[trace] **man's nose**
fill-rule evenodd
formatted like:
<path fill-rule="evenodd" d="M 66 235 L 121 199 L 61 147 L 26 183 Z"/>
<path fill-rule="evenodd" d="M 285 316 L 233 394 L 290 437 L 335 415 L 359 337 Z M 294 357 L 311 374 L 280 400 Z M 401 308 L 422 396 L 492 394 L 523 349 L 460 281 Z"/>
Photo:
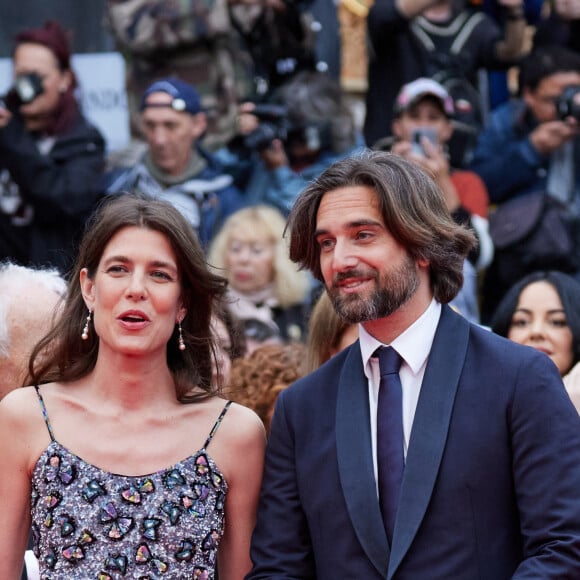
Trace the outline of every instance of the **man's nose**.
<path fill-rule="evenodd" d="M 153 144 L 157 146 L 161 146 L 162 145 L 166 142 L 167 138 L 167 133 L 164 129 L 160 128 L 158 128 L 153 130 L 151 138 Z"/>
<path fill-rule="evenodd" d="M 333 252 L 333 267 L 335 271 L 344 271 L 352 268 L 357 264 L 358 260 L 351 244 L 346 241 L 337 240 Z"/>

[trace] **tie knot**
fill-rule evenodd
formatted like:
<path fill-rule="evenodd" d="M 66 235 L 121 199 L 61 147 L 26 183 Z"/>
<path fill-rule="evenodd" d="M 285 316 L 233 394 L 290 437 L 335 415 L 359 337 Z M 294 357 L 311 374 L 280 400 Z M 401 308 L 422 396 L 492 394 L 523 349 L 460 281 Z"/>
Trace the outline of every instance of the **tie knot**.
<path fill-rule="evenodd" d="M 402 361 L 402 358 L 394 348 L 390 347 L 380 347 L 376 352 L 379 359 L 380 373 L 381 377 L 390 374 L 398 374 Z"/>

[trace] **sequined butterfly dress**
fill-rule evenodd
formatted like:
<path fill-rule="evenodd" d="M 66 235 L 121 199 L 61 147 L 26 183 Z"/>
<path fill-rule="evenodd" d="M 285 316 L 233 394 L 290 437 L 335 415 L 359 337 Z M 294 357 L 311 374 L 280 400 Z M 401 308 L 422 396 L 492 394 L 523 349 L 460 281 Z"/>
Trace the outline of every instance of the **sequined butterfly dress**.
<path fill-rule="evenodd" d="M 39 400 L 52 441 L 39 459 L 33 472 L 31 506 L 34 552 L 39 561 L 41 580 L 191 579 L 209 580 L 214 578 L 218 546 L 224 530 L 224 504 L 228 487 L 223 476 L 207 452 L 207 448 L 231 403 L 226 404 L 202 448 L 184 461 L 152 474 L 138 477 L 112 474 L 91 465 L 69 451 L 55 440 L 42 398 L 37 388 Z"/>

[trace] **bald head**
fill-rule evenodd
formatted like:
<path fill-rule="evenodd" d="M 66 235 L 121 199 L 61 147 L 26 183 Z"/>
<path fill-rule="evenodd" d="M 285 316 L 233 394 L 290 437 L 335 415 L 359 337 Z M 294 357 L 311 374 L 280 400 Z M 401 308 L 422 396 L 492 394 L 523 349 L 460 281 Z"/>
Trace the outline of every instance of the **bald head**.
<path fill-rule="evenodd" d="M 26 378 L 30 353 L 39 340 L 48 332 L 58 311 L 59 304 L 66 291 L 66 283 L 55 270 L 38 270 L 10 264 L 0 264 L 0 399 L 10 391 L 22 385 Z"/>

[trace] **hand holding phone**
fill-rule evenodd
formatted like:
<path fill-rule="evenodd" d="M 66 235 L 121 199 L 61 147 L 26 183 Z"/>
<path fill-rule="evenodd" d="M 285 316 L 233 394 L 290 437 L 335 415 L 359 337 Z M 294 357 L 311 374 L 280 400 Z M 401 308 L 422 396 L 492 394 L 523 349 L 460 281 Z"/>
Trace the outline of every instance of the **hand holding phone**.
<path fill-rule="evenodd" d="M 418 127 L 412 131 L 411 140 L 411 150 L 414 154 L 425 157 L 427 156 L 422 144 L 422 139 L 423 137 L 427 138 L 430 142 L 437 146 L 438 140 L 437 129 L 430 127 Z"/>

